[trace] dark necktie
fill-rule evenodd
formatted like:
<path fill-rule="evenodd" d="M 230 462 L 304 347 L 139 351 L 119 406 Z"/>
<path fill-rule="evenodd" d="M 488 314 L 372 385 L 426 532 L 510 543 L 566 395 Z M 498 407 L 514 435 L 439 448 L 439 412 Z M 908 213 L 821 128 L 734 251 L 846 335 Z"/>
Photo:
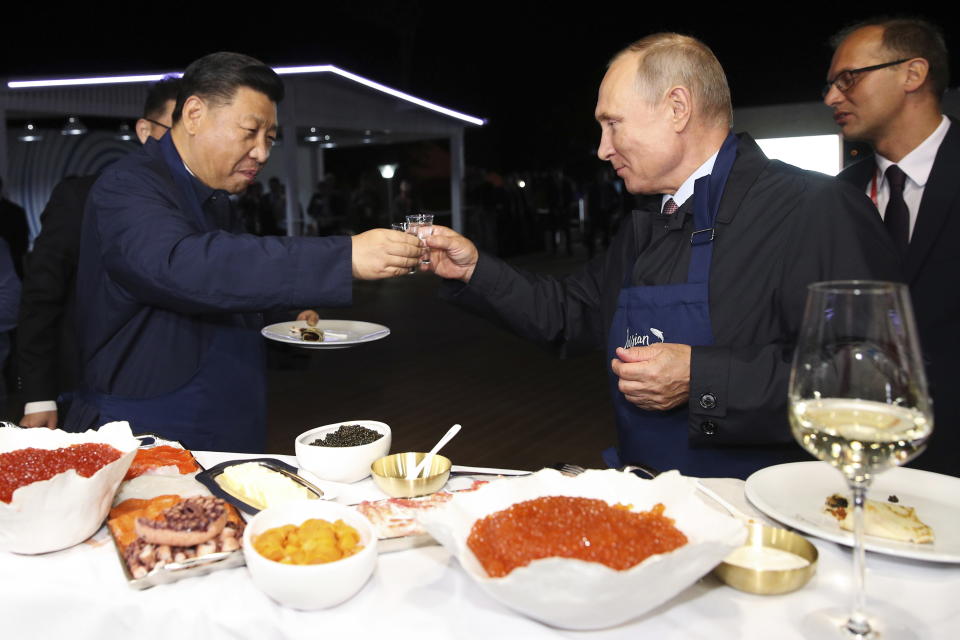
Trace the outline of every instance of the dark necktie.
<path fill-rule="evenodd" d="M 673 198 L 669 198 L 663 207 L 662 211 L 663 215 L 671 215 L 677 211 L 679 207 L 676 203 Z"/>
<path fill-rule="evenodd" d="M 889 187 L 889 197 L 884 216 L 884 222 L 888 232 L 893 240 L 901 259 L 906 256 L 909 239 L 909 211 L 903 197 L 906 175 L 895 163 L 886 169 L 885 174 Z"/>

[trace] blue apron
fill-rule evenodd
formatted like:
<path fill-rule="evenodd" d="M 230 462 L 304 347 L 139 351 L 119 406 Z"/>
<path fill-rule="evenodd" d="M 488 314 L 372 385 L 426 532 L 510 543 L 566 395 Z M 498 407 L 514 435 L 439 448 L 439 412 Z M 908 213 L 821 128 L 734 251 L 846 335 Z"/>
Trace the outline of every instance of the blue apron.
<path fill-rule="evenodd" d="M 203 327 L 209 346 L 192 378 L 173 391 L 152 398 L 133 398 L 87 392 L 83 394 L 85 400 L 100 410 L 100 424 L 116 420 L 128 420 L 135 433 L 149 432 L 182 442 L 186 447 L 194 449 L 245 452 L 263 452 L 265 445 L 266 419 L 266 396 L 265 353 L 262 338 L 257 327 L 247 327 L 242 314 L 223 314 L 203 319 Z M 164 156 L 175 182 L 181 193 L 181 201 L 187 203 L 203 229 L 212 230 L 195 193 L 193 184 L 173 146 L 164 146 Z"/>
<path fill-rule="evenodd" d="M 619 295 L 617 309 L 612 320 L 608 340 L 608 358 L 614 360 L 616 347 L 647 346 L 659 341 L 705 347 L 714 343 L 709 310 L 709 281 L 715 223 L 724 188 L 736 155 L 738 139 L 730 133 L 720 149 L 711 174 L 695 180 L 694 201 L 694 231 L 690 239 L 692 247 L 686 284 L 654 286 L 630 286 L 630 272 Z M 756 457 L 747 453 L 746 458 L 735 450 L 711 448 L 694 449 L 689 446 L 689 413 L 686 404 L 667 411 L 645 411 L 630 403 L 618 389 L 618 378 L 611 372 L 610 381 L 617 421 L 618 448 L 603 451 L 604 462 L 613 467 L 639 462 L 661 470 L 678 469 L 687 475 L 741 475 L 741 461 L 756 469 Z"/>

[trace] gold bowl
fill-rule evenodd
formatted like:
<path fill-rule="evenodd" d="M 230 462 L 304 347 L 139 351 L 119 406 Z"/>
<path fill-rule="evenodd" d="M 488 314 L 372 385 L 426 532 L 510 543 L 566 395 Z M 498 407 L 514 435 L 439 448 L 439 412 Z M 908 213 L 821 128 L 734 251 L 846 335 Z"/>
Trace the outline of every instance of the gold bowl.
<path fill-rule="evenodd" d="M 450 459 L 438 454 L 434 455 L 428 471 L 420 476 L 411 480 L 406 478 L 407 472 L 415 467 L 428 454 L 421 452 L 406 452 L 381 457 L 372 463 L 371 468 L 372 476 L 377 486 L 385 493 L 393 497 L 415 497 L 435 493 L 444 486 L 449 476 L 452 464 Z"/>
<path fill-rule="evenodd" d="M 770 595 L 787 593 L 798 589 L 805 585 L 816 572 L 818 553 L 816 547 L 802 536 L 783 529 L 775 528 L 758 523 L 754 523 L 748 526 L 748 537 L 744 546 L 758 548 L 771 548 L 788 552 L 807 560 L 808 564 L 802 567 L 787 569 L 773 569 L 749 568 L 724 561 L 714 569 L 714 573 L 725 583 L 739 590 L 755 594 Z"/>

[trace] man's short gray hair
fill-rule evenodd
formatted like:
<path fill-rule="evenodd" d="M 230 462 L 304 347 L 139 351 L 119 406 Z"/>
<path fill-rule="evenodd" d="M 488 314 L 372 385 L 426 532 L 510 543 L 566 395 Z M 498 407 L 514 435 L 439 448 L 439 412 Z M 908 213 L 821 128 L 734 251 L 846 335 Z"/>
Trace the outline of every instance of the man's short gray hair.
<path fill-rule="evenodd" d="M 630 53 L 639 53 L 637 76 L 637 90 L 649 104 L 655 104 L 664 98 L 669 89 L 675 86 L 684 86 L 690 91 L 694 105 L 694 113 L 699 115 L 707 122 L 719 126 L 730 127 L 732 120 L 732 108 L 729 88 L 726 76 L 719 62 L 709 47 L 693 37 L 675 33 L 655 33 L 635 42 L 616 55 L 613 60 Z"/>

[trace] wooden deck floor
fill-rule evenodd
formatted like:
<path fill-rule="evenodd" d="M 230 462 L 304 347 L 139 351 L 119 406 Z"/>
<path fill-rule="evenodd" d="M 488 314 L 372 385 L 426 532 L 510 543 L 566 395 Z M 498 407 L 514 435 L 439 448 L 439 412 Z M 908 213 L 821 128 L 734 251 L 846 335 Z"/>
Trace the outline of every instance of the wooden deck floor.
<path fill-rule="evenodd" d="M 322 317 L 362 320 L 388 325 L 393 333 L 385 340 L 344 350 L 306 351 L 270 359 L 268 452 L 292 454 L 294 436 L 309 428 L 348 419 L 374 419 L 389 423 L 393 432 L 393 451 L 425 451 L 456 421 L 464 428 L 444 451 L 457 464 L 535 469 L 558 460 L 596 466 L 601 464 L 599 452 L 614 441 L 613 414 L 606 387 L 605 360 L 601 353 L 565 361 L 437 298 L 438 278 L 424 273 L 389 281 L 355 284 L 353 308 L 323 310 Z M 539 271 L 561 272 L 576 268 L 583 260 L 542 255 L 525 258 L 521 263 Z M 279 370 L 277 364 L 297 367 Z"/>
<path fill-rule="evenodd" d="M 613 414 L 606 387 L 605 358 L 599 353 L 566 361 L 436 297 L 440 280 L 426 273 L 387 281 L 355 284 L 353 307 L 321 310 L 323 317 L 370 321 L 387 325 L 393 333 L 384 340 L 344 350 L 312 351 L 277 345 L 271 351 L 269 374 L 268 453 L 294 454 L 294 437 L 310 428 L 349 419 L 373 419 L 388 423 L 393 431 L 393 452 L 428 450 L 453 423 L 460 422 L 464 429 L 443 451 L 457 464 L 532 469 L 560 461 L 601 466 L 600 451 L 614 441 Z M 544 255 L 525 256 L 514 262 L 540 272 L 562 273 L 579 267 L 584 259 Z M 0 417 L 16 421 L 23 406 L 18 394 L 12 392 Z"/>

